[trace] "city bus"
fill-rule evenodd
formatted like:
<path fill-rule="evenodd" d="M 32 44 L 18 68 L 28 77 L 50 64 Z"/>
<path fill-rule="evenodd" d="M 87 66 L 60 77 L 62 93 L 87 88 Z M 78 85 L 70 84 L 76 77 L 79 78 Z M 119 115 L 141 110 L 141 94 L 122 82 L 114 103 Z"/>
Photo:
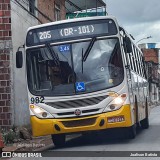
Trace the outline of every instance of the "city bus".
<path fill-rule="evenodd" d="M 26 67 L 26 81 L 28 88 L 28 93 L 30 116 L 33 137 L 40 136 L 51 135 L 53 142 L 56 146 L 61 146 L 65 144 L 66 136 L 73 133 L 87 133 L 93 131 L 99 131 L 116 128 L 125 132 L 126 138 L 135 138 L 136 134 L 136 128 L 139 127 L 146 129 L 150 126 L 148 117 L 150 111 L 148 91 L 148 83 L 145 68 L 145 64 L 143 54 L 134 42 L 133 38 L 119 25 L 115 17 L 111 16 L 100 16 L 58 21 L 31 27 L 27 31 L 25 47 L 25 55 L 20 50 L 16 54 L 16 64 L 17 68 Z"/>

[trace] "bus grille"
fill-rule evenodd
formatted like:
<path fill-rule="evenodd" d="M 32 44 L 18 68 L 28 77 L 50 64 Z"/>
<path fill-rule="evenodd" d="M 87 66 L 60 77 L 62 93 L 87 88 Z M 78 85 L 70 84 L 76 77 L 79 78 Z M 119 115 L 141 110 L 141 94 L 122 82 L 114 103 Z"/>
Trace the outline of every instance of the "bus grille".
<path fill-rule="evenodd" d="M 77 127 L 84 126 L 93 125 L 95 123 L 96 119 L 97 118 L 92 118 L 88 119 L 77 120 L 69 121 L 63 121 L 62 124 L 66 127 Z"/>
<path fill-rule="evenodd" d="M 64 116 L 75 115 L 75 113 L 73 112 L 63 112 L 61 113 L 57 113 L 58 116 Z M 82 113 L 88 113 L 95 112 L 99 111 L 99 108 L 96 109 L 84 110 L 83 109 Z"/>
<path fill-rule="evenodd" d="M 72 108 L 83 107 L 97 104 L 104 100 L 104 99 L 108 97 L 107 95 L 103 96 L 89 98 L 74 100 L 59 102 L 45 103 L 48 105 L 53 107 L 57 109 L 65 109 Z"/>

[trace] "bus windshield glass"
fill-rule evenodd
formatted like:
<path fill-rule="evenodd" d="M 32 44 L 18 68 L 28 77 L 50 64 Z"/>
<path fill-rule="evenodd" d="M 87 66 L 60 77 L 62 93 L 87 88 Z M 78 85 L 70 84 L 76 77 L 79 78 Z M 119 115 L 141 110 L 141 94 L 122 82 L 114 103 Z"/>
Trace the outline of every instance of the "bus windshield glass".
<path fill-rule="evenodd" d="M 50 96 L 68 95 L 81 94 L 99 91 L 119 85 L 123 81 L 124 77 L 124 72 L 121 53 L 120 46 L 118 38 L 112 38 L 108 39 L 99 39 L 95 40 L 94 44 L 91 49 L 85 61 L 83 61 L 83 57 L 91 41 L 82 41 L 52 46 L 46 45 L 46 47 L 27 49 L 27 68 L 28 86 L 31 93 L 35 95 Z"/>

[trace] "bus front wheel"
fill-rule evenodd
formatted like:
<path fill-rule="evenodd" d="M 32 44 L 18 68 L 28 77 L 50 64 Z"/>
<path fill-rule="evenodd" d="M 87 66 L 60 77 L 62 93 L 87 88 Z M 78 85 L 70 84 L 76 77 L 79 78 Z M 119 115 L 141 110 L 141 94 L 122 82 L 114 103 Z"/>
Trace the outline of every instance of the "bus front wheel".
<path fill-rule="evenodd" d="M 51 135 L 53 143 L 54 143 L 55 147 L 61 147 L 65 145 L 65 136 L 66 138 L 65 134 L 54 134 L 56 135 Z"/>

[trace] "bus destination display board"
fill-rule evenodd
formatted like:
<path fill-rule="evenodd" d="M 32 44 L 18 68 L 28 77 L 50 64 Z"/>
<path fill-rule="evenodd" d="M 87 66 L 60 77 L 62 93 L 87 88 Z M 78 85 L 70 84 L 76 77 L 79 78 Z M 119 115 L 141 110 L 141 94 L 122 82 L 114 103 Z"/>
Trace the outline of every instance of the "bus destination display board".
<path fill-rule="evenodd" d="M 26 44 L 27 46 L 31 46 L 38 45 L 46 43 L 60 42 L 68 40 L 72 40 L 80 38 L 83 38 L 92 37 L 105 34 L 106 35 L 113 35 L 117 33 L 116 25 L 115 24 L 113 20 L 101 20 L 97 21 L 93 20 L 91 21 L 75 22 L 56 25 L 50 26 L 34 29 L 28 32 L 27 36 L 27 40 Z"/>

